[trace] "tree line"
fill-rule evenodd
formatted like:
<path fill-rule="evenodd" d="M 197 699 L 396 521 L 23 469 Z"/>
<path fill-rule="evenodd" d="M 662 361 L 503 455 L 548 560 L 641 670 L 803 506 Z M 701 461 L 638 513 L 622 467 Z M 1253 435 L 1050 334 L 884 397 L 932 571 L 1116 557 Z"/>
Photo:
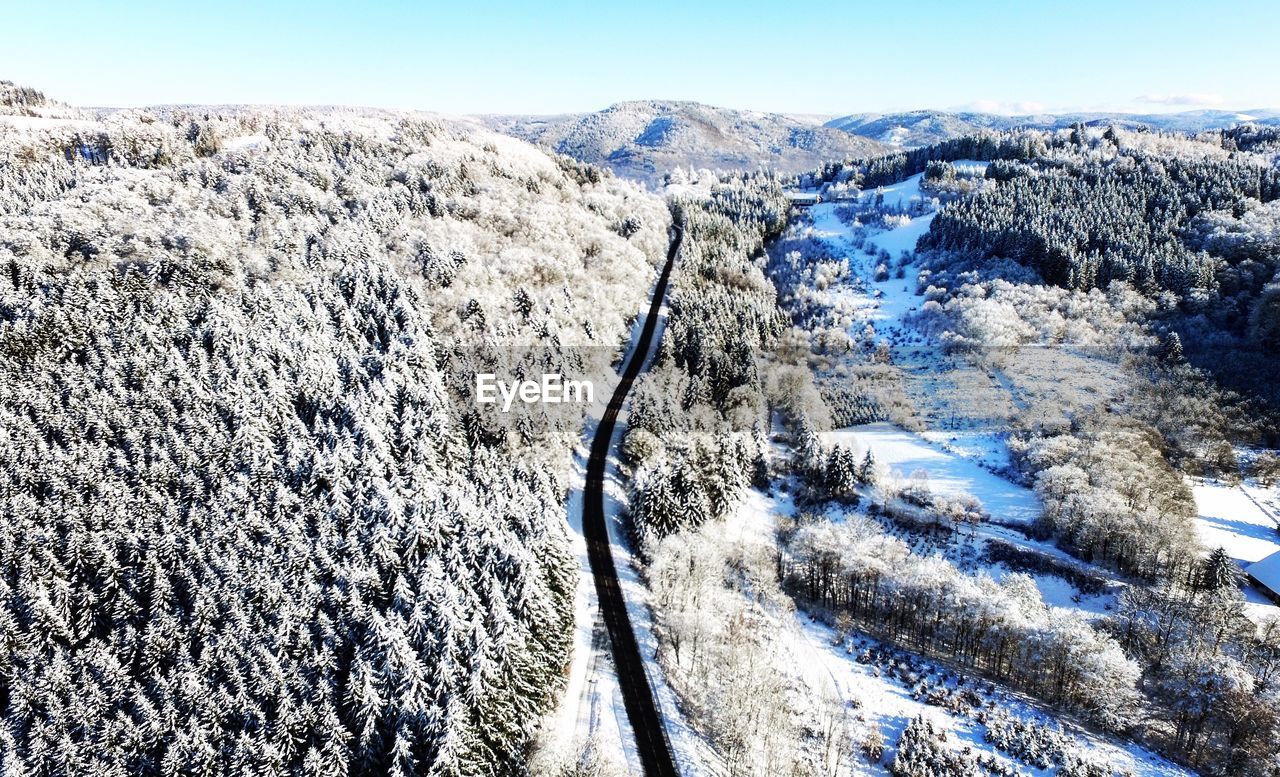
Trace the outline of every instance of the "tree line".
<path fill-rule="evenodd" d="M 1055 704 L 1087 714 L 1106 726 L 1122 730 L 1136 708 L 1139 667 L 1127 658 L 1116 641 L 1099 633 L 1079 614 L 1045 606 L 1030 577 L 1014 576 L 1006 584 L 965 574 L 940 558 L 914 556 L 901 541 L 886 536 L 873 520 L 849 516 L 839 523 L 802 521 L 784 533 L 780 566 L 786 583 L 811 605 L 849 616 L 863 631 L 931 656 L 943 658 Z"/>

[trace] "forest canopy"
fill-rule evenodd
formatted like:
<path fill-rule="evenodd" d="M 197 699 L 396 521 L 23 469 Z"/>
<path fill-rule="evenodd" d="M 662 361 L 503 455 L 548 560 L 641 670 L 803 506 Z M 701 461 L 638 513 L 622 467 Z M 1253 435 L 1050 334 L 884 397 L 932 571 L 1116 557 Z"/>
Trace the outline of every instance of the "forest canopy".
<path fill-rule="evenodd" d="M 105 119 L 0 127 L 0 407 L 0 748 L 6 768 L 47 775 L 260 774 L 495 774 L 518 768 L 536 720 L 558 689 L 568 656 L 577 568 L 565 534 L 562 499 L 576 419 L 515 434 L 492 433 L 460 410 L 445 362 L 453 351 L 548 341 L 617 354 L 665 249 L 670 216 L 661 201 L 598 171 L 474 128 L 411 116 L 246 111 L 225 114 L 120 112 Z"/>

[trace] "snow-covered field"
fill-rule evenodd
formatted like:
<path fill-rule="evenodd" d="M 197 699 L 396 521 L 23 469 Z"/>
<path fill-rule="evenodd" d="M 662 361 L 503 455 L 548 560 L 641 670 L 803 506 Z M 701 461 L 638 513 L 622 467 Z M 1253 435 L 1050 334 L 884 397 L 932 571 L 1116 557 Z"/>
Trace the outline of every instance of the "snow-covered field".
<path fill-rule="evenodd" d="M 874 423 L 837 430 L 823 435 L 824 441 L 851 446 L 858 452 L 870 451 L 881 466 L 886 468 L 892 476 L 905 481 L 923 472 L 932 492 L 946 496 L 967 494 L 977 497 L 992 518 L 1004 524 L 1028 524 L 1036 519 L 1040 509 L 1039 501 L 1032 491 L 992 473 L 970 460 L 930 442 L 921 435 L 907 431 L 888 423 Z"/>
<path fill-rule="evenodd" d="M 1280 533 L 1275 512 L 1265 506 L 1265 501 L 1270 495 L 1267 489 L 1238 485 L 1233 486 L 1211 481 L 1195 481 L 1192 487 L 1199 513 L 1198 528 L 1202 542 L 1209 549 L 1223 547 L 1238 564 L 1247 565 L 1280 551 Z"/>
<path fill-rule="evenodd" d="M 1035 520 L 1040 510 L 1040 502 L 1035 493 L 983 468 L 971 460 L 913 433 L 887 423 L 873 423 L 820 434 L 825 443 L 851 446 L 859 454 L 870 449 L 889 483 L 906 483 L 922 473 L 932 493 L 949 497 L 967 494 L 976 497 L 999 525 L 986 522 L 976 528 L 972 537 L 954 535 L 951 541 L 960 547 L 954 555 L 960 558 L 981 559 L 988 543 L 997 541 L 1045 556 L 1067 566 L 1093 574 L 1102 579 L 1111 579 L 1110 573 L 1079 561 L 1052 544 L 1027 537 L 1021 530 Z M 1036 572 L 1030 574 L 1047 605 L 1079 611 L 1091 617 L 1098 617 L 1107 613 L 1114 603 L 1119 584 L 1114 582 L 1104 593 L 1085 594 L 1068 581 L 1054 574 Z M 970 561 L 982 572 L 998 581 L 1014 572 L 1003 564 Z M 971 550 L 965 557 L 965 547 Z"/>
<path fill-rule="evenodd" d="M 1215 481 L 1196 480 L 1191 483 L 1199 515 L 1197 526 L 1201 541 L 1208 550 L 1222 547 L 1241 568 L 1246 569 L 1253 563 L 1280 551 L 1280 513 L 1276 509 L 1280 488 L 1262 488 L 1252 484 L 1230 485 Z M 1280 608 L 1250 584 L 1245 589 L 1248 612 L 1257 615 L 1278 613 Z"/>

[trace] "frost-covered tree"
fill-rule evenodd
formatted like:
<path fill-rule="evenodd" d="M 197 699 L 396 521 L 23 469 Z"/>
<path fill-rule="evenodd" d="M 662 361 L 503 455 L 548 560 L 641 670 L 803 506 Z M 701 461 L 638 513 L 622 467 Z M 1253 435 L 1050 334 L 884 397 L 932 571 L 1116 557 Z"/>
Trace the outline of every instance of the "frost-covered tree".
<path fill-rule="evenodd" d="M 562 500 L 580 412 L 513 433 L 473 409 L 467 365 L 512 357 L 514 344 L 596 344 L 606 366 L 617 354 L 666 246 L 664 204 L 611 176 L 590 178 L 540 151 L 478 130 L 402 116 L 258 110 L 198 116 L 176 109 L 0 133 L 0 587 L 0 759 L 8 772 L 37 774 L 495 774 L 520 772 L 534 725 L 564 681 L 577 570 L 564 528 Z M 538 304 L 527 322 L 509 306 L 519 288 Z M 577 356 L 566 347 L 544 355 L 543 362 L 565 369 Z M 634 215 L 645 226 L 623 238 L 613 225 Z"/>
<path fill-rule="evenodd" d="M 780 334 L 782 321 L 774 288 L 751 259 L 781 227 L 788 207 L 776 179 L 762 175 L 724 178 L 705 198 L 690 197 L 673 202 L 674 217 L 684 231 L 669 298 L 670 313 L 654 365 L 634 388 L 626 449 L 639 455 L 631 488 L 630 512 L 635 532 L 647 545 L 671 532 L 727 516 L 750 483 L 767 477 L 765 389 L 757 364 L 763 349 Z"/>
<path fill-rule="evenodd" d="M 1212 551 L 1202 564 L 1199 579 L 1199 585 L 1210 591 L 1234 590 L 1238 584 L 1240 573 L 1234 562 L 1223 547 L 1218 547 Z"/>
<path fill-rule="evenodd" d="M 825 484 L 830 495 L 839 500 L 857 502 L 857 491 L 860 481 L 857 459 L 852 449 L 847 446 L 837 445 L 832 448 L 827 457 L 825 472 Z"/>
<path fill-rule="evenodd" d="M 908 723 L 896 746 L 894 758 L 889 767 L 889 773 L 895 777 L 978 777 L 983 773 L 973 759 L 963 755 L 947 746 L 948 735 L 946 731 L 937 727 L 930 718 L 919 714 Z"/>

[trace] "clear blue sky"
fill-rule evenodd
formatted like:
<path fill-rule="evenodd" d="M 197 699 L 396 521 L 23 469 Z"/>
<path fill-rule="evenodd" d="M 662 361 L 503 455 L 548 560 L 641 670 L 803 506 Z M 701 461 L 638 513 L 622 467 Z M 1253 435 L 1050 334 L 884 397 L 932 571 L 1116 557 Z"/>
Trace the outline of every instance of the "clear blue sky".
<path fill-rule="evenodd" d="M 1280 108 L 1280 13 L 1274 0 L 1132 2 L 944 1 L 767 3 L 750 0 L 612 2 L 408 2 L 404 0 L 170 3 L 0 0 L 0 77 L 32 86 L 72 104 L 126 106 L 179 102 L 206 103 L 348 104 L 451 112 L 553 112 L 598 109 L 618 100 L 646 98 L 688 99 L 737 108 L 834 114 L 919 108 L 1182 110 L 1195 107 Z"/>

